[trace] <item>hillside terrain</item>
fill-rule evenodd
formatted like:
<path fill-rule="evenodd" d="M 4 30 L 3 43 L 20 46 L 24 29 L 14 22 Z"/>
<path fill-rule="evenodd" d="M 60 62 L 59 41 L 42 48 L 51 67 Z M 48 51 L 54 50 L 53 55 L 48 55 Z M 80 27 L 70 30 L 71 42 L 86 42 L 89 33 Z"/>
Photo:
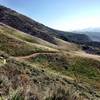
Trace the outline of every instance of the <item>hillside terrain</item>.
<path fill-rule="evenodd" d="M 69 32 L 65 32 L 52 29 L 37 22 L 6 7 L 0 6 L 0 99 L 3 100 L 100 100 L 100 58 L 99 53 L 100 55 L 100 50 L 99 43 L 97 42 L 92 42 L 90 38 L 86 35 L 82 34 L 77 34 Z"/>
<path fill-rule="evenodd" d="M 83 34 L 75 34 L 67 32 L 55 30 L 48 27 L 33 20 L 27 17 L 12 10 L 3 6 L 0 6 L 0 22 L 4 23 L 19 30 L 32 35 L 37 37 L 42 38 L 42 39 L 55 44 L 57 43 L 55 42 L 53 37 L 55 36 L 63 39 L 67 39 L 69 41 L 75 42 L 82 43 L 86 41 L 87 42 L 91 41 L 88 36 L 87 36 Z"/>

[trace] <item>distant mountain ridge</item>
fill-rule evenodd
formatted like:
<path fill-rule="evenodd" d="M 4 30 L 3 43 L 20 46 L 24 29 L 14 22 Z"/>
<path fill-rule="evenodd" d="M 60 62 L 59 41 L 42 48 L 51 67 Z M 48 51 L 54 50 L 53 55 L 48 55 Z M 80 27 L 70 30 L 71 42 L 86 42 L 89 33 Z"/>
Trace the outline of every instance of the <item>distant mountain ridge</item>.
<path fill-rule="evenodd" d="M 100 32 L 85 32 L 84 34 L 88 35 L 93 41 L 97 41 L 100 42 Z"/>
<path fill-rule="evenodd" d="M 88 35 L 91 39 L 93 41 L 95 41 L 100 42 L 100 28 L 99 27 L 97 28 L 87 28 L 82 30 L 76 31 L 74 32 L 84 34 Z"/>
<path fill-rule="evenodd" d="M 82 29 L 81 31 L 86 32 L 100 32 L 100 27 L 91 27 L 93 28 L 89 27 L 91 28 Z"/>

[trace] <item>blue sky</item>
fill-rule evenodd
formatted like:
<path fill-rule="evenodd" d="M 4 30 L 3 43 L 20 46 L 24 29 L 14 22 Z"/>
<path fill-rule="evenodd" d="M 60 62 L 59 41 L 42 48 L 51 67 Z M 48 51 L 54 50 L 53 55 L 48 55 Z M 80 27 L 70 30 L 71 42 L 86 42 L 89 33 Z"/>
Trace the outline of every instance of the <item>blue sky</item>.
<path fill-rule="evenodd" d="M 35 20 L 44 24 L 48 26 L 56 29 L 68 31 L 69 30 L 78 30 L 91 27 L 100 27 L 100 0 L 0 0 L 0 4 L 6 6 L 15 10 L 30 17 Z"/>

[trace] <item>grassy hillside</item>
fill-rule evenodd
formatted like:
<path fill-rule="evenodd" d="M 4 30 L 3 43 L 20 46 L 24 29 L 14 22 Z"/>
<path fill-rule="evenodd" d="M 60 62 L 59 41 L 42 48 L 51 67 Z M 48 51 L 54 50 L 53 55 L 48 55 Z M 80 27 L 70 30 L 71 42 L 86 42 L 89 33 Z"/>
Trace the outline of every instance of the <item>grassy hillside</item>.
<path fill-rule="evenodd" d="M 58 48 L 56 49 L 60 49 L 62 52 L 62 50 L 67 51 L 80 51 L 81 49 L 82 48 L 78 45 L 77 44 L 68 42 L 58 38 L 55 38 L 57 45 Z"/>
<path fill-rule="evenodd" d="M 37 100 L 56 100 L 53 98 L 60 98 L 60 100 L 64 100 L 63 97 L 66 100 L 80 100 L 81 97 L 81 100 L 89 99 L 88 100 L 92 99 L 95 100 L 95 99 L 99 100 L 100 94 L 99 96 L 99 91 L 97 91 L 90 86 L 90 85 L 85 83 L 81 83 L 75 82 L 75 81 L 71 79 L 66 76 L 64 76 L 61 74 L 56 74 L 51 70 L 43 70 L 38 64 L 37 66 L 33 64 L 33 65 L 27 62 L 20 61 L 20 62 L 15 60 L 14 58 L 9 58 L 9 56 L 4 54 L 4 53 L 0 51 L 0 56 L 1 54 L 4 58 L 2 59 L 6 59 L 6 64 L 2 64 L 0 67 L 0 91 L 1 95 L 0 98 L 3 100 L 7 99 L 14 100 L 25 100 L 26 97 L 28 99 L 26 100 L 30 100 L 35 98 Z M 40 58 L 36 58 L 38 59 L 35 59 L 35 62 L 40 62 Z M 44 59 L 47 59 L 45 56 L 44 57 Z M 59 62 L 60 65 L 62 62 Z M 51 61 L 52 62 L 55 60 Z M 43 60 L 42 58 L 41 60 Z M 61 60 L 63 61 L 63 59 Z M 58 66 L 60 67 L 62 66 Z M 43 59 L 43 56 L 42 57 Z"/>
<path fill-rule="evenodd" d="M 0 84 L 1 88 L 0 91 L 1 95 L 0 98 L 3 100 L 7 99 L 14 100 L 24 100 L 26 97 L 29 100 L 36 98 L 36 100 L 55 100 L 55 97 L 61 99 L 59 100 L 64 100 L 64 98 L 68 99 L 69 100 L 75 100 L 75 98 L 77 98 L 76 100 L 83 99 L 81 100 L 87 99 L 91 99 L 95 100 L 100 98 L 99 91 L 100 93 L 100 61 L 95 57 L 91 56 L 88 58 L 85 56 L 80 56 L 75 52 L 81 53 L 81 49 L 80 46 L 72 43 L 66 42 L 60 39 L 56 38 L 55 39 L 57 46 L 40 39 L 34 37 L 21 32 L 3 24 L 0 24 L 0 58 L 0 70 Z M 6 60 L 6 62 L 3 61 Z"/>
<path fill-rule="evenodd" d="M 2 32 L 3 33 L 7 33 L 9 35 L 15 36 L 14 37 L 22 40 L 28 42 L 32 43 L 36 43 L 42 45 L 50 47 L 57 48 L 57 46 L 40 38 L 27 34 L 18 30 L 16 30 L 16 29 L 2 23 L 0 23 L 0 29 Z"/>
<path fill-rule="evenodd" d="M 99 91 L 100 93 L 100 61 L 98 57 L 90 55 L 91 56 L 87 57 L 87 53 L 81 56 L 81 50 L 80 46 L 72 43 L 66 42 L 60 39 L 56 38 L 55 39 L 57 46 L 53 44 L 47 42 L 43 40 L 36 37 L 31 36 L 19 31 L 12 28 L 6 25 L 2 24 L 0 24 L 0 57 L 3 57 L 2 59 L 0 58 L 0 83 L 1 89 L 0 91 L 1 95 L 1 99 L 6 100 L 4 99 L 9 98 L 11 100 L 16 100 L 16 98 L 19 100 L 23 100 L 28 97 L 28 100 L 32 100 L 29 98 L 38 98 L 35 100 L 41 100 L 40 98 L 42 98 L 42 100 L 55 100 L 54 98 L 60 98 L 60 100 L 64 100 L 62 99 L 65 98 L 69 100 L 75 100 L 75 98 L 77 98 L 76 100 L 81 100 L 78 98 L 82 98 L 82 100 L 87 99 L 91 99 L 95 100 L 100 98 Z M 4 60 L 6 60 L 6 63 L 4 63 Z"/>
<path fill-rule="evenodd" d="M 56 42 L 54 38 L 55 37 L 60 38 L 67 41 L 78 43 L 90 42 L 91 41 L 89 37 L 87 35 L 81 34 L 75 34 L 71 32 L 67 32 L 56 30 L 55 30 L 44 25 L 38 22 L 34 21 L 34 20 L 19 13 L 6 7 L 0 5 L 0 22 L 5 23 L 5 24 L 17 29 L 24 32 L 28 34 L 30 34 L 34 36 L 38 37 L 46 41 L 50 42 L 54 44 L 56 44 Z"/>
<path fill-rule="evenodd" d="M 31 54 L 35 52 L 44 51 L 55 51 L 57 50 L 48 47 L 37 44 L 36 43 L 34 39 L 29 35 L 20 33 L 19 31 L 9 28 L 8 28 L 4 26 L 0 25 L 0 50 L 4 51 L 9 54 L 13 56 L 16 56 L 27 55 Z"/>
<path fill-rule="evenodd" d="M 100 81 L 100 61 L 97 61 L 93 59 L 89 58 L 82 57 L 78 56 L 72 56 L 69 54 L 64 55 L 60 54 L 39 54 L 36 56 L 30 57 L 23 60 L 30 62 L 31 64 L 35 64 L 40 66 L 41 68 L 51 70 L 58 73 L 65 75 L 70 76 L 74 78 L 76 77 L 75 75 L 77 74 L 78 77 L 82 82 L 87 81 L 89 83 L 93 81 L 96 83 L 96 82 L 99 83 Z"/>
<path fill-rule="evenodd" d="M 61 32 L 63 31 L 59 31 L 53 30 L 38 23 L 24 16 L 19 14 L 14 11 L 4 7 L 0 7 L 0 17 L 3 14 L 7 13 L 7 16 L 4 15 L 0 20 L 3 18 L 5 22 L 6 23 L 10 24 L 10 26 L 3 24 L 5 23 L 0 23 L 0 100 L 99 100 L 100 98 L 100 56 L 98 55 L 89 54 L 82 50 L 82 45 L 76 44 L 71 42 L 67 42 L 59 38 L 50 36 L 54 33 L 51 32 Z M 79 34 L 75 35 L 74 34 L 75 38 L 71 35 L 65 35 L 71 40 L 77 41 L 81 36 L 81 39 L 85 35 L 80 36 Z M 23 32 L 26 32 L 33 32 L 35 35 L 32 36 Z M 12 28 L 11 26 L 17 27 L 17 29 Z M 11 18 L 11 22 L 7 19 L 7 18 Z M 54 34 L 53 36 L 57 35 L 58 34 Z M 65 39 L 69 39 L 64 37 L 63 37 Z M 84 38 L 83 39 L 82 41 L 85 41 Z M 7 11 L 8 12 L 3 12 L 3 11 Z M 18 30 L 22 30 L 22 32 Z M 18 20 L 18 22 L 15 21 Z"/>
<path fill-rule="evenodd" d="M 24 32 L 40 38 L 47 41 L 52 43 L 55 44 L 56 44 L 54 39 L 50 34 L 46 34 L 48 33 L 42 31 L 43 28 L 45 28 L 45 26 L 27 17 L 21 14 L 17 13 L 17 12 L 10 9 L 2 6 L 0 4 L 0 22 L 2 22 L 12 27 Z"/>
<path fill-rule="evenodd" d="M 49 42 L 45 41 L 41 39 L 27 34 L 17 30 L 2 23 L 0 23 L 0 32 L 4 34 L 5 32 L 6 35 L 11 37 L 15 39 L 15 38 L 18 39 L 23 42 L 23 41 L 28 43 L 29 45 L 29 43 L 33 45 L 37 45 L 38 46 L 39 45 L 40 47 L 40 45 L 44 47 L 42 48 L 48 47 L 48 49 L 51 48 L 58 49 L 62 48 L 61 49 L 69 51 L 67 50 L 70 50 L 75 51 L 80 49 L 81 48 L 77 45 L 73 43 L 66 42 L 60 39 L 56 38 L 55 39 L 55 40 L 57 44 L 58 45 L 55 45 Z"/>

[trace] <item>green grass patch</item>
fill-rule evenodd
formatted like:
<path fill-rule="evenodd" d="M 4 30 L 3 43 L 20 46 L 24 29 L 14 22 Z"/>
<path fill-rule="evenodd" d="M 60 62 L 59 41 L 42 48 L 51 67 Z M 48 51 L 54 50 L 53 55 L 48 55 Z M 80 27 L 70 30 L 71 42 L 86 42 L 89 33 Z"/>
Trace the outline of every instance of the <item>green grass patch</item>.
<path fill-rule="evenodd" d="M 62 74 L 60 75 L 65 75 L 70 76 L 74 78 L 76 77 L 77 79 L 77 77 L 80 78 L 81 81 L 85 81 L 89 82 L 89 79 L 92 83 L 92 81 L 96 82 L 100 82 L 100 62 L 98 61 L 93 60 L 88 58 L 76 57 L 71 58 L 66 60 L 65 58 L 58 55 L 39 55 L 34 58 L 31 58 L 27 60 L 32 63 L 36 63 L 40 65 L 41 66 L 43 66 L 43 68 L 48 68 L 48 70 L 50 70 L 56 73 L 57 72 Z M 70 59 L 70 64 L 69 62 Z"/>
<path fill-rule="evenodd" d="M 98 61 L 97 61 L 90 59 L 83 58 L 79 57 L 80 58 L 75 58 L 75 59 L 74 63 L 70 66 L 68 70 L 79 75 L 82 75 L 87 77 L 91 79 L 100 80 L 100 69 L 97 68 L 100 66 L 100 62 Z"/>
<path fill-rule="evenodd" d="M 44 67 L 45 68 L 51 68 L 53 70 L 57 70 L 58 71 L 67 69 L 68 65 L 68 64 L 64 58 L 58 54 L 59 55 L 55 54 L 50 55 L 52 54 L 48 55 L 50 54 L 40 54 L 35 57 L 31 57 L 30 59 L 27 60 L 32 63 L 37 63 Z"/>
<path fill-rule="evenodd" d="M 35 46 L 28 43 L 24 41 L 22 41 L 18 39 L 12 37 L 8 35 L 1 33 L 0 34 L 0 50 L 1 50 L 12 56 L 23 56 L 33 54 L 34 52 L 45 51 L 46 50 L 47 52 L 47 49 Z"/>
<path fill-rule="evenodd" d="M 0 30 L 2 33 L 6 33 L 20 39 L 28 42 L 36 43 L 36 42 L 32 36 L 19 31 L 10 27 L 8 27 L 5 25 L 1 26 L 0 25 Z"/>

